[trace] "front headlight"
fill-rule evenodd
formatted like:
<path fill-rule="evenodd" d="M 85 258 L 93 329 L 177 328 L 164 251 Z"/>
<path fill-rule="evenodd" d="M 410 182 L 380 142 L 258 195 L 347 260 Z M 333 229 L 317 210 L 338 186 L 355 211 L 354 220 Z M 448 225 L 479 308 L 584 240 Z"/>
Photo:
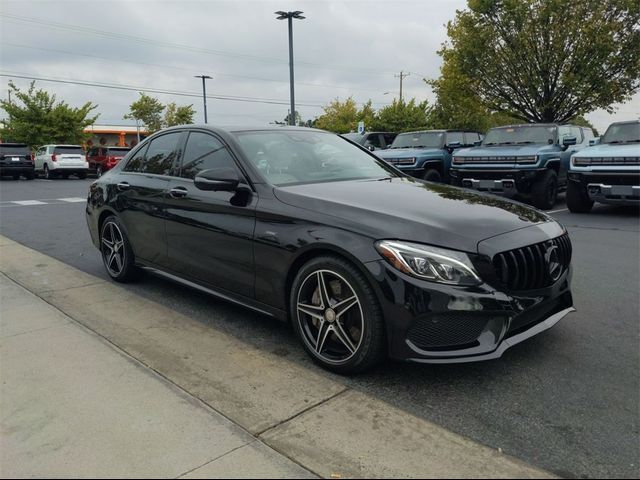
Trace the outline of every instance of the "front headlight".
<path fill-rule="evenodd" d="M 464 253 L 415 243 L 383 240 L 376 242 L 375 246 L 379 253 L 394 267 L 404 273 L 423 279 L 443 283 L 459 285 L 477 285 L 481 282 L 468 256 Z"/>

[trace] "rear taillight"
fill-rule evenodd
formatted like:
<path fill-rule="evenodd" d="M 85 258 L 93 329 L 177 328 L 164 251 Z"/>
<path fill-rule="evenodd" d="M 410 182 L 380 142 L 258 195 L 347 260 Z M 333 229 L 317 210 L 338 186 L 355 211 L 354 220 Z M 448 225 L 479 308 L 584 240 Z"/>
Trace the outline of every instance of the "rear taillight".
<path fill-rule="evenodd" d="M 110 158 L 109 156 L 107 160 L 108 164 L 113 165 L 117 164 L 120 159 L 121 158 L 117 157 L 111 156 Z"/>
<path fill-rule="evenodd" d="M 57 160 L 57 156 L 56 154 L 52 154 L 51 156 L 51 160 L 54 162 L 58 161 Z"/>

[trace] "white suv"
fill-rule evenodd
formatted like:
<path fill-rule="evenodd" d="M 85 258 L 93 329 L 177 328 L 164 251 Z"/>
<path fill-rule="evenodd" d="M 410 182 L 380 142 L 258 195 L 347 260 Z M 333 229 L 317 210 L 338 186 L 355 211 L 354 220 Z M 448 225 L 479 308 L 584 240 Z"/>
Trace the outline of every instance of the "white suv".
<path fill-rule="evenodd" d="M 50 179 L 59 176 L 65 178 L 74 173 L 79 179 L 86 179 L 89 167 L 82 147 L 78 145 L 45 145 L 37 149 L 34 161 L 36 174 L 42 172 L 46 179 Z"/>

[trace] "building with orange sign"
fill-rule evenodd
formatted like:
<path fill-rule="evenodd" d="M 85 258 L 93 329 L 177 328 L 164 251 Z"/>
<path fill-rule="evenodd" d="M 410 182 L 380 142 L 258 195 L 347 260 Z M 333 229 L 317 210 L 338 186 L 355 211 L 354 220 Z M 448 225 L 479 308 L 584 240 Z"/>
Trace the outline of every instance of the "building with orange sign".
<path fill-rule="evenodd" d="M 141 142 L 148 134 L 144 127 L 129 126 L 117 125 L 92 125 L 85 128 L 84 132 L 91 135 L 90 139 L 86 143 L 87 147 L 102 145 L 108 146 L 134 147 L 138 142 L 138 135 Z"/>

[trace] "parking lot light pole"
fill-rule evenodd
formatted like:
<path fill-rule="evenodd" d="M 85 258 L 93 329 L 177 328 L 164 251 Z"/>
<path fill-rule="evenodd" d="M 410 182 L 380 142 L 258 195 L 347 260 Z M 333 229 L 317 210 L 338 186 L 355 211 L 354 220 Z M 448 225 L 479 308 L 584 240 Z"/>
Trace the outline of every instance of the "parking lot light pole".
<path fill-rule="evenodd" d="M 206 91 L 205 79 L 212 79 L 212 77 L 211 76 L 203 75 L 196 75 L 195 78 L 201 78 L 202 80 L 203 95 L 204 109 L 204 123 L 206 124 L 208 123 L 207 114 Z"/>
<path fill-rule="evenodd" d="M 293 40 L 292 19 L 305 19 L 305 17 L 301 15 L 303 11 L 297 11 L 289 12 L 279 11 L 274 13 L 278 15 L 277 20 L 288 20 L 289 54 L 290 78 L 290 104 L 289 125 L 295 125 L 296 110 L 295 109 L 294 84 L 294 72 L 293 49 Z"/>

